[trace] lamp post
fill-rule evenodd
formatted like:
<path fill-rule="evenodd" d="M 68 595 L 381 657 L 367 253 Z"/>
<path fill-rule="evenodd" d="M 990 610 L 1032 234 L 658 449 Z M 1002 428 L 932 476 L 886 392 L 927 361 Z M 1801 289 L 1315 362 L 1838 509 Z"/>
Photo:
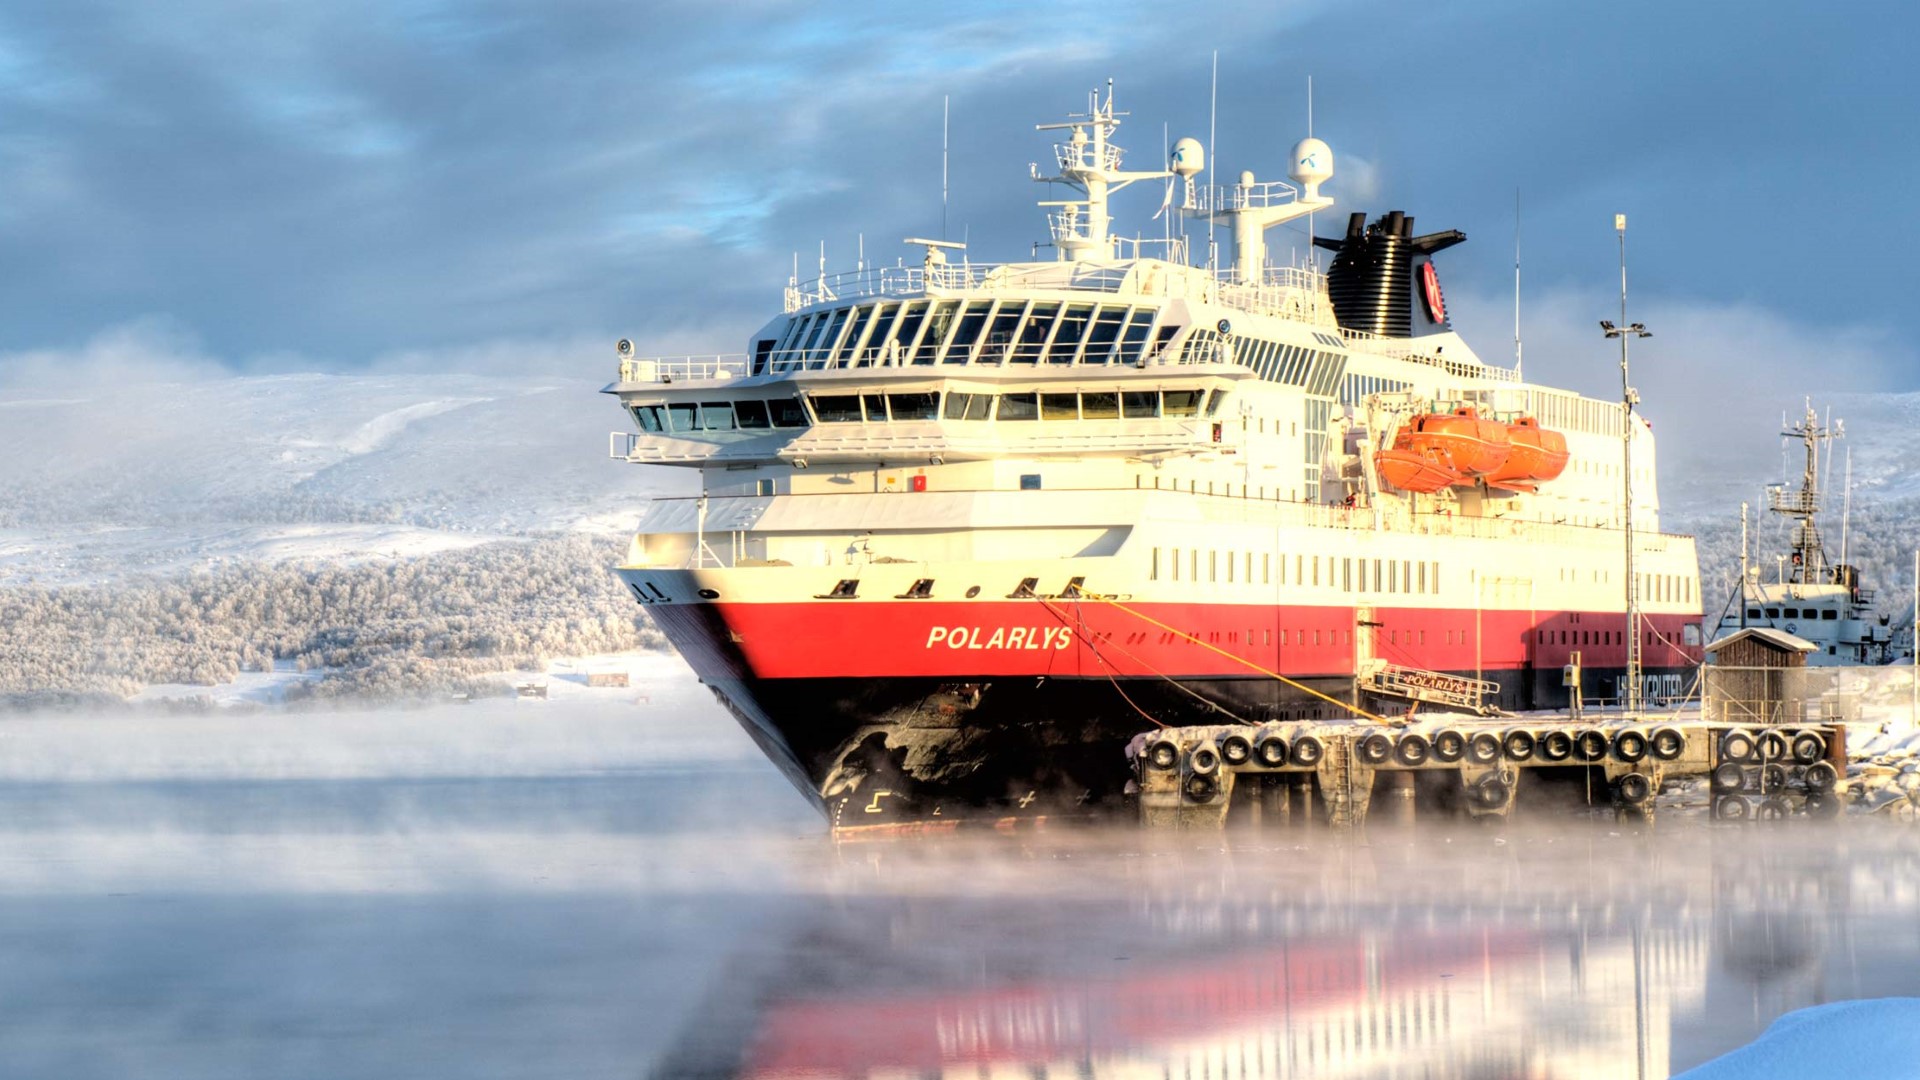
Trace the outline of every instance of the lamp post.
<path fill-rule="evenodd" d="M 1620 299 L 1620 325 L 1601 319 L 1600 324 L 1606 337 L 1619 340 L 1622 382 L 1623 464 L 1623 509 L 1625 538 L 1626 606 L 1626 691 L 1622 699 L 1623 710 L 1637 714 L 1643 706 L 1641 629 L 1639 623 L 1639 590 L 1635 564 L 1637 542 L 1634 534 L 1632 452 L 1634 410 L 1638 397 L 1629 380 L 1629 339 L 1652 336 L 1643 324 L 1626 322 L 1627 279 L 1625 245 L 1626 219 L 1625 214 L 1615 214 L 1615 226 L 1619 241 L 1621 282 Z"/>

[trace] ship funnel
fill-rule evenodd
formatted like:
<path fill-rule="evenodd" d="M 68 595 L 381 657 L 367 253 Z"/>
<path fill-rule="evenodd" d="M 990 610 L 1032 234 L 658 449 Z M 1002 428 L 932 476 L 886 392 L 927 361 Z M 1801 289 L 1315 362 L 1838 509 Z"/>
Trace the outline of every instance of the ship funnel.
<path fill-rule="evenodd" d="M 1437 275 L 1431 264 L 1431 255 L 1466 240 L 1456 229 L 1419 236 L 1413 234 L 1414 217 L 1396 209 L 1367 226 L 1362 212 L 1351 215 L 1344 238 L 1313 238 L 1316 246 L 1336 253 L 1327 275 L 1329 296 L 1341 327 L 1387 337 L 1409 338 L 1450 330 Z"/>

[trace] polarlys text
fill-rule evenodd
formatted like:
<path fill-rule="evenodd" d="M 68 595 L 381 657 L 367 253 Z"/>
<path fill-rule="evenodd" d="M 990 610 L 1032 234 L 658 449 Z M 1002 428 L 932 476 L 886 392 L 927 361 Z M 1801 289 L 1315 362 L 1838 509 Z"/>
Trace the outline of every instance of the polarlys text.
<path fill-rule="evenodd" d="M 926 645 L 927 649 L 943 642 L 949 649 L 995 649 L 1060 650 L 1068 647 L 1073 639 L 1072 630 L 1067 627 L 1022 627 L 994 628 L 989 632 L 980 627 L 936 627 L 931 628 Z"/>

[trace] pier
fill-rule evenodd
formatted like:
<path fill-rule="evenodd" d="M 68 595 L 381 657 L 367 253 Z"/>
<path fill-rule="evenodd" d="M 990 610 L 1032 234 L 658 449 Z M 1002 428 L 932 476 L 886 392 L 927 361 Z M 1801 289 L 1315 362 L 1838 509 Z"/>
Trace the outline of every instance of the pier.
<path fill-rule="evenodd" d="M 1848 762 L 1844 724 L 1746 726 L 1650 716 L 1617 716 L 1603 719 L 1442 717 L 1396 725 L 1318 722 L 1170 727 L 1144 732 L 1129 747 L 1138 785 L 1140 822 L 1158 828 L 1219 828 L 1231 822 L 1277 828 L 1319 823 L 1335 828 L 1359 828 L 1379 813 L 1396 823 L 1410 822 L 1424 809 L 1461 811 L 1474 818 L 1510 818 L 1529 786 L 1576 794 L 1556 802 L 1610 808 L 1623 817 L 1653 820 L 1657 796 L 1677 781 L 1700 780 L 1710 787 L 1710 815 L 1719 821 L 1833 819 L 1843 811 Z"/>

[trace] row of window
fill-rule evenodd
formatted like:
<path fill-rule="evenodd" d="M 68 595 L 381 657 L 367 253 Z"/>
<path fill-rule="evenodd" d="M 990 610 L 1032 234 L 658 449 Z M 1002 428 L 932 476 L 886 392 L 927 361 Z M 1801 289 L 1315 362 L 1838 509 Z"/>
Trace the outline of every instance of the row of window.
<path fill-rule="evenodd" d="M 1694 598 L 1694 580 L 1684 575 L 1658 574 L 1643 574 L 1640 583 L 1640 595 L 1651 602 L 1692 602 Z"/>
<path fill-rule="evenodd" d="M 1294 555 L 1263 553 L 1227 551 L 1153 547 L 1151 554 L 1149 580 L 1228 583 L 1337 588 L 1347 592 L 1437 595 L 1441 590 L 1440 564 L 1436 561 Z"/>
<path fill-rule="evenodd" d="M 995 394 L 952 391 L 943 394 L 937 391 L 807 395 L 804 402 L 797 398 L 691 402 L 633 406 L 632 411 L 643 433 L 691 434 L 807 427 L 811 423 L 874 423 L 924 421 L 1033 421 L 1186 418 L 1217 414 L 1227 390 L 1169 389 L 1084 392 L 1034 392 Z"/>
<path fill-rule="evenodd" d="M 1834 621 L 1840 617 L 1836 608 L 1788 608 L 1768 607 L 1764 609 L 1757 607 L 1749 607 L 1747 613 L 1748 619 L 1759 619 L 1776 620 L 1784 618 L 1789 620 L 1798 619 Z"/>
<path fill-rule="evenodd" d="M 1370 375 L 1348 374 L 1342 380 L 1339 399 L 1343 404 L 1356 405 L 1364 402 L 1366 398 L 1376 394 L 1402 393 L 1411 389 L 1411 382 Z"/>
<path fill-rule="evenodd" d="M 1346 363 L 1346 355 L 1261 339 L 1222 333 L 1201 327 L 1188 336 L 1181 354 L 1181 363 L 1237 363 L 1252 370 L 1266 381 L 1302 387 L 1310 394 L 1330 398 L 1341 383 Z"/>
<path fill-rule="evenodd" d="M 634 406 L 631 410 L 641 431 L 651 433 L 696 433 L 744 430 L 794 429 L 810 426 L 808 417 L 798 397 L 676 403 Z"/>
<path fill-rule="evenodd" d="M 792 319 L 780 337 L 758 341 L 752 373 L 872 366 L 952 364 L 1053 364 L 1131 362 L 1164 348 L 1180 327 L 1168 325 L 1152 333 L 1159 309 L 1152 306 L 1049 301 L 1047 300 L 912 300 L 836 308 Z"/>

